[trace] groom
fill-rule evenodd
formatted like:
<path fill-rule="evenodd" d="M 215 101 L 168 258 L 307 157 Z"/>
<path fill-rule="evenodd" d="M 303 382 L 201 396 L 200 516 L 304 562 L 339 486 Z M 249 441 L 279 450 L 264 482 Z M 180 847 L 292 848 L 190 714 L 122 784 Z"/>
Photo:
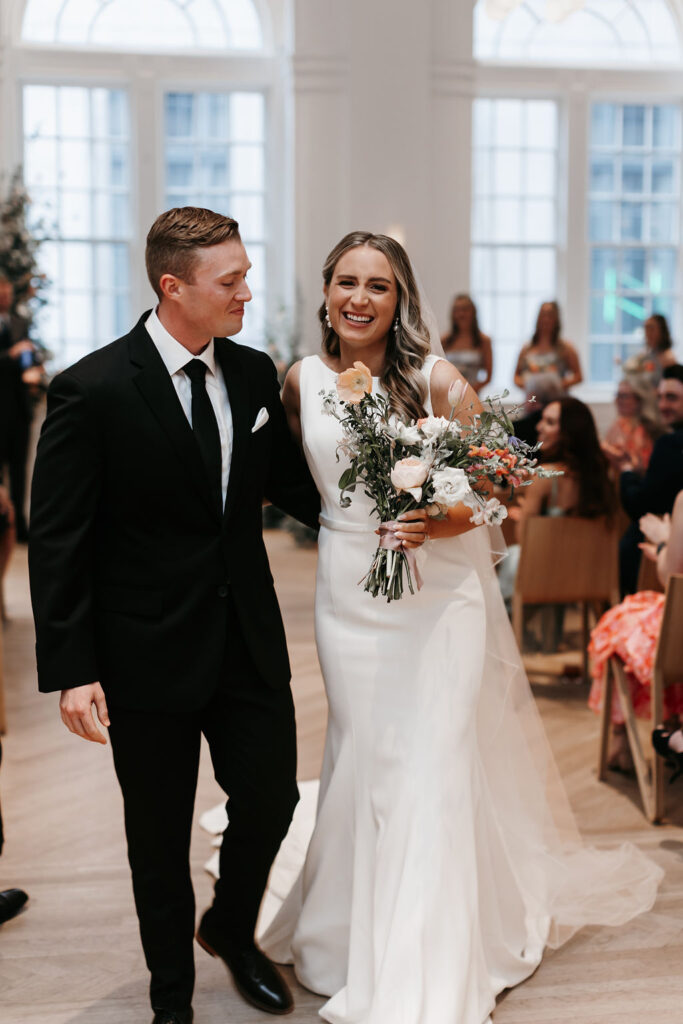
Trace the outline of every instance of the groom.
<path fill-rule="evenodd" d="M 129 860 L 156 1024 L 188 1024 L 192 1021 L 194 902 L 189 866 L 190 836 L 202 732 L 208 741 L 216 779 L 228 795 L 229 823 L 220 853 L 220 880 L 196 935 L 201 947 L 227 964 L 242 995 L 261 1010 L 287 1014 L 294 1004 L 281 975 L 254 944 L 255 922 L 271 865 L 297 803 L 295 725 L 284 631 L 260 527 L 264 497 L 307 524 L 316 524 L 320 499 L 288 430 L 272 362 L 266 355 L 228 340 L 242 329 L 245 305 L 252 297 L 245 277 L 250 266 L 235 220 L 190 206 L 161 214 L 148 233 L 146 253 L 147 274 L 160 302 L 126 336 L 91 354 L 53 379 L 37 455 L 32 495 L 30 565 L 40 690 L 61 691 L 60 710 L 64 725 L 83 739 L 106 743 L 93 714 L 109 729 L 115 767 L 123 795 Z"/>

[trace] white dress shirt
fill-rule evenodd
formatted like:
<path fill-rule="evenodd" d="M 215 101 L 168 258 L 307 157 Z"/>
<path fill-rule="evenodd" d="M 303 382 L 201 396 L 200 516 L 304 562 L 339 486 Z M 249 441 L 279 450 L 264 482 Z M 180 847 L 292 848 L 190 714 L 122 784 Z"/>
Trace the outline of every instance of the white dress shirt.
<path fill-rule="evenodd" d="M 222 458 L 222 500 L 225 505 L 233 442 L 233 426 L 231 410 L 227 389 L 222 372 L 215 359 L 213 338 L 199 355 L 195 356 L 169 333 L 159 320 L 155 309 L 145 321 L 145 326 L 161 357 L 170 375 L 183 410 L 191 426 L 192 424 L 191 393 L 191 381 L 182 368 L 194 357 L 205 363 L 208 369 L 205 378 L 206 387 L 216 418 L 220 435 Z"/>

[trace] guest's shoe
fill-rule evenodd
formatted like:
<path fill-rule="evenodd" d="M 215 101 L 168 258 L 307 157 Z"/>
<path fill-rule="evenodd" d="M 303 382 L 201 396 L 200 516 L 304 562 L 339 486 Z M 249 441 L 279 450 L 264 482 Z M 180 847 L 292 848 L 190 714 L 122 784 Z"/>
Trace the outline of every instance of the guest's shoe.
<path fill-rule="evenodd" d="M 212 956 L 222 959 L 232 974 L 236 987 L 245 1000 L 262 1011 L 278 1015 L 289 1014 L 294 1008 L 294 1002 L 289 988 L 277 969 L 259 948 L 253 943 L 245 947 L 234 947 L 226 939 L 215 932 L 208 922 L 206 913 L 199 926 L 196 936 L 197 941 L 202 948 Z"/>
<path fill-rule="evenodd" d="M 28 896 L 24 891 L 14 888 L 0 892 L 0 924 L 5 923 L 17 915 L 24 906 L 28 900 Z"/>
<path fill-rule="evenodd" d="M 652 741 L 653 747 L 659 756 L 665 759 L 668 766 L 672 769 L 673 773 L 668 782 L 672 783 L 683 774 L 683 753 L 679 753 L 670 747 L 669 742 L 672 736 L 677 730 L 670 730 L 660 726 L 653 731 L 652 736 Z"/>
<path fill-rule="evenodd" d="M 192 1024 L 193 1020 L 193 1010 L 191 1009 L 181 1011 L 175 1010 L 159 1009 L 155 1010 L 155 1015 L 151 1024 Z"/>

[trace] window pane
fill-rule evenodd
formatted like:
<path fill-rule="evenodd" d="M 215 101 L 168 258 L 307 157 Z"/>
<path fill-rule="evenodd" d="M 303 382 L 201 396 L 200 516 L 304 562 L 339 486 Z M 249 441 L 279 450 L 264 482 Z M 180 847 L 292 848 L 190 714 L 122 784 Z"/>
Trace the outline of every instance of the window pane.
<path fill-rule="evenodd" d="M 565 0 L 528 0 L 495 4 L 488 0 L 477 0 L 474 13 L 474 54 L 476 59 L 512 61 L 524 65 L 531 63 L 577 65 L 642 64 L 679 63 L 681 54 L 677 27 L 668 0 L 584 0 L 579 4 L 567 4 Z"/>
<path fill-rule="evenodd" d="M 590 166 L 590 187 L 592 192 L 607 192 L 612 193 L 615 189 L 615 164 L 614 160 L 608 157 L 599 157 L 592 160 Z"/>
<path fill-rule="evenodd" d="M 652 166 L 652 193 L 666 193 L 672 195 L 675 193 L 675 163 L 671 160 L 665 161 L 655 161 Z"/>
<path fill-rule="evenodd" d="M 588 209 L 589 236 L 591 243 L 591 302 L 590 325 L 591 345 L 598 353 L 591 357 L 591 367 L 600 379 L 611 379 L 618 371 L 615 362 L 610 363 L 602 344 L 607 334 L 614 339 L 614 354 L 623 354 L 642 346 L 643 322 L 660 306 L 676 314 L 680 205 L 678 194 L 680 175 L 680 108 L 670 105 L 628 104 L 622 107 L 597 103 L 591 111 L 590 193 Z M 611 184 L 607 168 L 609 163 L 620 170 Z M 616 238 L 612 233 L 615 227 L 620 245 L 608 247 L 603 242 Z"/>
<path fill-rule="evenodd" d="M 197 205 L 237 219 L 252 262 L 250 281 L 255 298 L 249 306 L 244 329 L 239 336 L 239 341 L 258 346 L 265 345 L 265 250 L 261 247 L 266 235 L 265 212 L 266 195 L 265 168 L 265 105 L 263 93 L 234 92 L 168 92 L 164 98 L 165 162 L 165 207 Z M 257 290 L 262 298 L 256 301 Z"/>
<path fill-rule="evenodd" d="M 214 49 L 258 50 L 264 45 L 258 12 L 253 0 L 143 0 L 46 0 L 28 0 L 23 21 L 23 39 L 31 42 L 113 47 L 118 49 L 156 51 L 161 50 Z"/>
<path fill-rule="evenodd" d="M 605 146 L 615 146 L 618 141 L 619 110 L 615 104 L 595 103 L 592 108 L 591 123 L 591 140 L 594 145 Z"/>
<path fill-rule="evenodd" d="M 128 99 L 125 91 L 66 86 L 37 86 L 24 86 L 24 156 L 27 181 L 31 186 L 35 216 L 39 215 L 51 239 L 40 248 L 41 265 L 51 281 L 48 303 L 39 314 L 37 327 L 54 353 L 57 367 L 65 366 L 99 345 L 120 335 L 129 321 L 129 178 Z M 103 296 L 116 288 L 116 301 L 105 301 Z"/>
<path fill-rule="evenodd" d="M 557 201 L 557 104 L 551 100 L 501 99 L 478 98 L 473 105 L 473 178 L 471 284 L 482 328 L 494 336 L 494 378 L 491 391 L 508 386 L 520 347 L 530 336 L 541 301 L 553 297 L 556 291 Z"/>
<path fill-rule="evenodd" d="M 623 108 L 623 145 L 628 147 L 633 146 L 643 146 L 645 143 L 645 116 L 646 112 L 645 107 L 628 105 Z"/>

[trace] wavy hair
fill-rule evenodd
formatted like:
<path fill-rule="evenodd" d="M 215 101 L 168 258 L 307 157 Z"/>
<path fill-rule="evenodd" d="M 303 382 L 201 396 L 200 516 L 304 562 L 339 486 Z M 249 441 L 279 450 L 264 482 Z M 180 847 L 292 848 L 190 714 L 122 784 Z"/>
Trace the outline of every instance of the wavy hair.
<path fill-rule="evenodd" d="M 558 441 L 552 452 L 552 460 L 565 464 L 577 481 L 579 494 L 577 504 L 573 511 L 578 515 L 590 518 L 604 516 L 611 522 L 616 512 L 617 504 L 615 491 L 609 476 L 609 464 L 601 448 L 592 412 L 587 405 L 570 395 L 557 400 L 560 407 L 560 427 Z"/>
<path fill-rule="evenodd" d="M 396 281 L 398 298 L 395 314 L 399 326 L 390 329 L 387 339 L 385 367 L 380 381 L 388 396 L 392 412 L 409 419 L 418 419 L 428 414 L 425 405 L 428 389 L 421 369 L 430 350 L 429 331 L 422 318 L 419 293 L 410 261 L 403 247 L 394 239 L 386 235 L 356 230 L 344 236 L 328 255 L 323 267 L 323 279 L 325 286 L 329 288 L 338 260 L 349 251 L 362 246 L 368 246 L 382 253 L 388 260 Z M 336 332 L 326 324 L 326 303 L 323 302 L 318 312 L 322 330 L 322 349 L 328 356 L 339 357 L 340 343 Z"/>
<path fill-rule="evenodd" d="M 454 317 L 454 312 L 455 304 L 459 301 L 467 301 L 470 305 L 472 312 L 472 322 L 471 333 L 472 347 L 476 349 L 482 347 L 481 331 L 478 320 L 478 313 L 476 305 L 471 296 L 467 293 L 458 293 L 454 299 L 451 308 L 451 329 L 447 336 L 443 337 L 443 349 L 448 352 L 450 345 L 456 341 L 459 335 L 459 328 Z"/>
<path fill-rule="evenodd" d="M 556 318 L 555 325 L 551 337 L 551 344 L 554 348 L 558 345 L 560 338 L 562 327 L 559 303 L 555 300 L 543 302 L 539 308 L 535 329 L 530 343 L 532 348 L 538 343 L 540 335 L 539 324 L 543 306 L 547 305 L 552 308 Z"/>

